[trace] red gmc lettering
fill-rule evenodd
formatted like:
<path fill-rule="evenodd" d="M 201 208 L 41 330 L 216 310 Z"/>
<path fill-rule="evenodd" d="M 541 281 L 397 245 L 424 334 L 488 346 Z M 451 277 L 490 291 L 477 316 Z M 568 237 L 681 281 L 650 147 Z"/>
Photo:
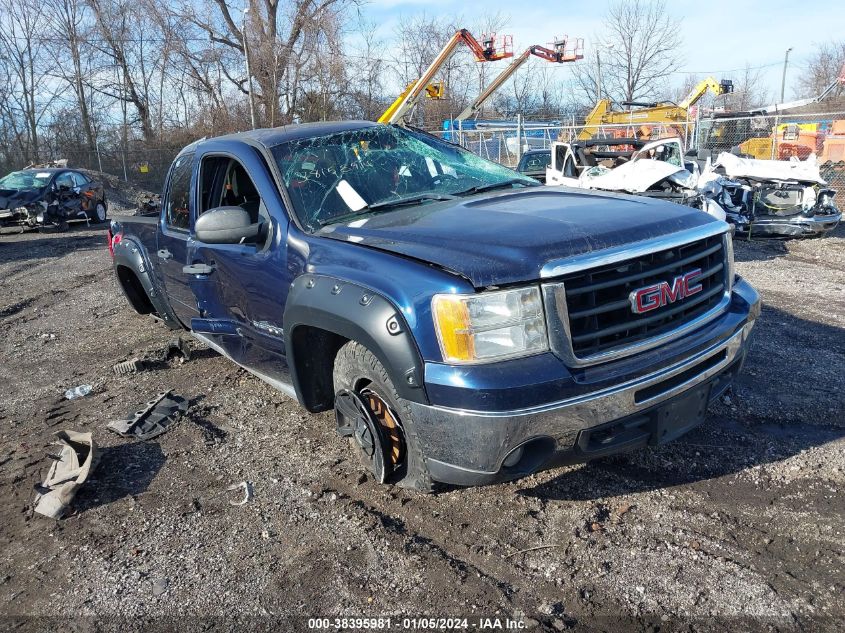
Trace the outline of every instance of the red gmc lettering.
<path fill-rule="evenodd" d="M 634 311 L 638 313 L 646 312 L 657 308 L 662 305 L 662 301 L 661 284 L 655 285 L 640 289 L 636 291 L 636 308 Z"/>
<path fill-rule="evenodd" d="M 629 296 L 632 312 L 639 314 L 648 312 L 701 292 L 703 288 L 701 284 L 695 282 L 701 275 L 699 268 L 674 278 L 671 285 L 666 281 L 632 291 Z"/>

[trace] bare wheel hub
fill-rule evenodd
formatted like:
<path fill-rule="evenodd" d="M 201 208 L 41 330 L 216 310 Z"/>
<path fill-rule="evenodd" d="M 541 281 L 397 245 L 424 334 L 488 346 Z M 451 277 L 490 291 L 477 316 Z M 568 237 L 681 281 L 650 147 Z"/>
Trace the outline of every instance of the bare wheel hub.
<path fill-rule="evenodd" d="M 378 481 L 383 483 L 388 475 L 399 465 L 404 457 L 404 444 L 397 417 L 384 399 L 371 389 L 365 388 L 359 392 L 344 389 L 337 393 L 335 401 L 335 411 L 338 433 L 342 436 L 352 438 L 367 469 L 371 471 Z"/>

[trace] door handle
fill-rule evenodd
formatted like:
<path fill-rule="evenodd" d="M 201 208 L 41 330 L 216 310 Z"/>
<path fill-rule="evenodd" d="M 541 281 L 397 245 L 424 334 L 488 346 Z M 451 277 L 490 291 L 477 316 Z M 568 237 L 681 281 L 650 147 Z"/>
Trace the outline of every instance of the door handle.
<path fill-rule="evenodd" d="M 157 256 L 161 259 L 166 260 L 171 258 L 172 257 L 172 253 L 171 253 L 166 249 L 161 249 L 157 251 Z"/>
<path fill-rule="evenodd" d="M 188 265 L 184 266 L 182 270 L 184 274 L 201 275 L 207 275 L 211 273 L 215 270 L 215 266 L 202 263 L 194 263 L 196 264 Z"/>

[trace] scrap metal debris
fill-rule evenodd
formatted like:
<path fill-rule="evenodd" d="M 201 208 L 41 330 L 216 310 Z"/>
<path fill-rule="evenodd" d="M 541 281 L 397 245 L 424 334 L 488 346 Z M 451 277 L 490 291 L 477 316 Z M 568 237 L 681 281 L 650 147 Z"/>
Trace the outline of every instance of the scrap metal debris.
<path fill-rule="evenodd" d="M 187 400 L 180 396 L 172 394 L 172 389 L 159 394 L 136 411 L 130 412 L 127 418 L 109 423 L 106 427 L 124 437 L 132 437 L 142 440 L 147 440 L 162 434 L 187 411 L 188 405 Z"/>
<path fill-rule="evenodd" d="M 254 496 L 254 491 L 252 483 L 247 481 L 244 481 L 228 487 L 226 491 L 236 491 L 241 489 L 245 492 L 243 498 L 239 501 L 235 501 L 229 500 L 230 505 L 237 506 L 241 506 L 252 500 Z"/>
<path fill-rule="evenodd" d="M 34 512 L 57 520 L 62 517 L 79 488 L 86 480 L 95 467 L 99 458 L 91 433 L 83 433 L 67 430 L 55 432 L 61 450 L 58 455 L 47 455 L 53 462 L 43 483 L 36 486 L 37 495 L 34 502 Z"/>
<path fill-rule="evenodd" d="M 145 362 L 138 358 L 135 358 L 118 363 L 113 366 L 113 370 L 116 375 L 127 375 L 139 372 L 145 369 Z"/>
<path fill-rule="evenodd" d="M 175 358 L 181 358 L 182 362 L 186 362 L 190 360 L 191 352 L 190 348 L 185 340 L 181 337 L 178 337 L 170 341 L 164 355 L 165 360 L 169 360 Z"/>

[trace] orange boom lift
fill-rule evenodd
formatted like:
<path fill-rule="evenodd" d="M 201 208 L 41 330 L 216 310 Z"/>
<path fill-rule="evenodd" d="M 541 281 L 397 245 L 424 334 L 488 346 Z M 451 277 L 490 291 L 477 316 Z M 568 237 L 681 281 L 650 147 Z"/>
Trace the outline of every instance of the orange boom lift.
<path fill-rule="evenodd" d="M 452 37 L 438 54 L 420 78 L 401 94 L 382 115 L 377 121 L 381 123 L 403 123 L 436 74 L 451 57 L 459 45 L 463 42 L 469 47 L 478 62 L 488 62 L 513 57 L 512 44 L 512 37 L 508 35 L 502 37 L 502 45 L 497 48 L 495 43 L 496 35 L 492 34 L 482 36 L 482 43 L 478 42 L 467 29 L 460 29 Z"/>

